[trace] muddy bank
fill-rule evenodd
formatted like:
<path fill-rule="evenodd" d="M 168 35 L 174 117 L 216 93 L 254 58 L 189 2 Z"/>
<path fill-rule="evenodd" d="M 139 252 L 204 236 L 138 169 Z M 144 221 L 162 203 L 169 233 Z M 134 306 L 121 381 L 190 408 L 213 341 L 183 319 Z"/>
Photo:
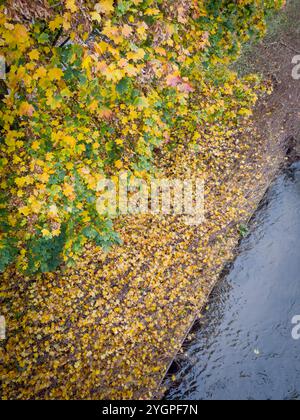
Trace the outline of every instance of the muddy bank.
<path fill-rule="evenodd" d="M 295 80 L 292 76 L 294 65 L 292 61 L 295 56 L 300 54 L 300 16 L 299 3 L 296 1 L 288 1 L 284 13 L 280 13 L 270 22 L 270 26 L 266 38 L 257 44 L 252 45 L 246 50 L 236 66 L 237 69 L 241 75 L 247 70 L 257 72 L 268 78 L 272 81 L 274 91 L 267 101 L 261 101 L 257 107 L 254 118 L 255 124 L 260 135 L 264 137 L 266 142 L 266 148 L 275 151 L 277 146 L 281 151 L 282 144 L 290 160 L 295 161 L 300 155 L 300 135 L 299 112 L 300 108 L 299 99 L 299 80 Z"/>

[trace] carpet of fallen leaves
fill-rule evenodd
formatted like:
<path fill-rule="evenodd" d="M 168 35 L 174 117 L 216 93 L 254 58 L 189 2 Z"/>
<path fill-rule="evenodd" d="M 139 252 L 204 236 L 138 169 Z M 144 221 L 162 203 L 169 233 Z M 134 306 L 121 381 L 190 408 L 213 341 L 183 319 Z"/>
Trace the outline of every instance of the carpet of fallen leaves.
<path fill-rule="evenodd" d="M 187 107 L 170 100 L 166 106 L 182 116 L 180 128 L 176 127 L 171 133 L 182 145 L 167 151 L 163 148 L 157 151 L 158 166 L 164 176 L 172 178 L 205 178 L 205 200 L 206 222 L 199 226 L 187 226 L 181 217 L 155 217 L 150 215 L 118 218 L 115 227 L 125 243 L 106 254 L 99 248 L 88 245 L 74 268 L 62 269 L 54 273 L 25 277 L 10 268 L 0 277 L 0 315 L 6 316 L 7 339 L 0 342 L 1 399 L 127 399 L 156 397 L 160 383 L 172 358 L 179 349 L 181 341 L 195 316 L 200 310 L 225 263 L 232 258 L 239 236 L 239 225 L 248 220 L 278 165 L 273 152 L 266 147 L 266 139 L 259 137 L 249 116 L 257 97 L 253 90 L 251 79 L 242 82 L 232 73 L 220 87 L 216 82 L 226 74 L 208 82 L 197 66 L 193 71 L 194 89 L 167 64 L 166 68 L 166 85 L 194 98 Z M 117 45 L 123 42 L 126 53 L 133 46 L 126 39 L 132 37 L 156 59 L 142 74 L 146 82 L 155 72 L 160 75 L 158 56 L 163 63 L 167 54 L 172 59 L 178 55 L 178 62 L 191 62 L 189 49 L 174 48 L 173 34 L 182 42 L 184 31 L 178 36 L 176 32 L 177 24 L 164 33 L 165 24 L 155 24 L 155 51 L 144 43 L 150 30 L 143 22 L 136 24 L 136 34 L 126 23 L 120 36 L 120 28 L 113 28 L 109 22 L 102 33 Z M 25 49 L 30 54 L 26 69 L 34 72 L 40 51 L 31 50 L 31 43 L 25 27 L 17 25 L 16 37 L 11 36 L 12 24 L 5 21 L 5 36 L 18 60 L 23 60 Z M 71 31 L 89 30 L 89 24 L 75 25 L 72 14 L 85 17 L 80 2 L 65 0 L 67 12 L 49 23 L 52 35 L 63 25 L 70 34 L 70 39 L 74 38 Z M 33 16 L 47 20 L 53 13 L 53 8 L 44 6 L 47 2 L 40 0 L 34 2 L 14 0 L 9 16 L 15 21 L 21 14 L 28 20 Z M 57 106 L 52 94 L 56 87 L 55 81 L 61 80 L 64 71 L 58 69 L 55 61 L 54 68 L 39 69 L 36 77 L 24 77 L 25 70 L 17 66 L 20 79 L 30 86 L 44 75 L 49 98 L 46 109 Z M 126 71 L 134 74 L 138 69 L 119 59 L 119 51 L 101 43 L 100 56 L 109 49 L 123 70 L 104 66 L 108 78 L 114 75 L 113 94 L 117 83 L 124 79 Z M 7 124 L 15 113 L 22 117 L 31 117 L 34 110 L 28 101 L 17 105 L 9 102 L 6 112 Z M 163 16 L 185 23 L 188 9 L 201 3 L 181 0 L 181 7 L 170 13 L 163 8 Z M 100 25 L 104 15 L 110 17 L 114 9 L 112 0 L 104 0 L 88 17 Z M 218 41 L 218 19 L 211 18 L 212 40 L 226 50 L 235 36 L 223 37 Z M 194 22 L 191 31 L 202 38 L 202 44 L 187 38 L 189 48 L 198 50 L 201 58 L 209 39 L 207 31 L 195 33 Z M 20 165 L 17 157 L 4 162 L 14 179 Z M 149 55 L 139 48 L 134 55 L 131 50 L 127 58 L 136 62 Z M 161 10 L 151 9 L 146 12 L 151 22 L 160 19 Z M 264 21 L 253 15 L 253 20 L 259 33 L 265 30 Z M 148 108 L 147 100 L 140 97 L 136 107 Z M 8 138 L 7 147 L 22 146 L 14 139 Z M 93 66 L 88 57 L 81 65 L 87 70 Z M 72 137 L 64 136 L 67 146 L 74 147 Z M 242 39 L 248 26 L 240 20 Z M 23 215 L 30 218 L 29 208 L 21 207 Z M 21 188 L 25 186 L 25 179 L 19 179 L 16 184 Z M 35 157 L 39 145 L 33 141 L 32 148 Z M 202 10 L 195 16 L 205 18 L 207 12 Z M 241 11 L 249 1 L 239 1 Z M 140 127 L 134 123 L 134 133 L 139 134 Z M 73 200 L 70 185 L 66 194 Z M 52 49 L 42 47 L 47 56 Z M 117 159 L 115 166 L 118 170 L 122 163 Z M 108 87 L 108 80 L 103 79 L 103 86 Z M 47 184 L 48 176 L 45 172 L 43 179 Z M 228 65 L 226 56 L 220 61 Z M 261 11 L 262 2 L 255 2 Z M 143 2 L 136 0 L 131 3 L 138 5 Z M 154 107 L 144 115 L 153 114 Z M 137 10 L 138 21 L 143 15 Z M 41 38 L 41 44 L 45 42 L 45 34 Z M 269 2 L 280 5 L 282 1 Z M 166 48 L 156 48 L 161 43 Z M 22 48 L 15 48 L 16 41 Z M 149 153 L 145 148 L 141 155 Z M 123 112 L 128 109 L 123 103 Z M 116 139 L 121 145 L 123 139 Z"/>
<path fill-rule="evenodd" d="M 94 247 L 88 247 L 75 268 L 39 276 L 32 280 L 8 271 L 1 277 L 1 313 L 6 316 L 7 340 L 1 342 L 0 359 L 2 381 L 1 398 L 6 399 L 125 399 L 153 397 L 171 359 L 179 349 L 183 337 L 195 316 L 205 301 L 225 262 L 231 259 L 239 237 L 239 226 L 249 218 L 268 183 L 266 172 L 270 176 L 277 163 L 249 119 L 224 133 L 215 126 L 202 132 L 201 153 L 181 146 L 169 156 L 162 156 L 161 168 L 167 176 L 188 177 L 204 176 L 206 180 L 206 222 L 199 226 L 187 226 L 181 217 L 130 216 L 119 219 L 116 227 L 124 240 L 124 246 L 114 248 L 108 255 Z"/>

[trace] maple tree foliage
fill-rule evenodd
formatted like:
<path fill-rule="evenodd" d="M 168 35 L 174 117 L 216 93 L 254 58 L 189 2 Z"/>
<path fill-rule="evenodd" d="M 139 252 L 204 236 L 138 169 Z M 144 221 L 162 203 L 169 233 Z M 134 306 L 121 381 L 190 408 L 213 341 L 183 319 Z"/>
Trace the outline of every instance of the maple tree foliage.
<path fill-rule="evenodd" d="M 62 263 L 72 264 L 87 242 L 92 241 L 105 249 L 120 241 L 108 216 L 100 217 L 96 210 L 97 184 L 104 177 L 117 175 L 122 169 L 140 178 L 154 171 L 156 151 L 169 151 L 182 143 L 190 147 L 200 147 L 199 134 L 201 125 L 208 123 L 216 125 L 251 115 L 251 109 L 257 97 L 253 89 L 254 79 L 239 80 L 227 67 L 238 56 L 242 43 L 265 32 L 265 17 L 270 10 L 281 7 L 284 1 L 241 0 L 234 2 L 223 0 L 106 0 L 96 1 L 66 0 L 62 2 L 41 0 L 35 1 L 8 1 L 0 8 L 0 46 L 7 65 L 6 78 L 1 83 L 0 124 L 1 128 L 0 147 L 0 272 L 13 262 L 19 270 L 32 273 L 53 271 Z"/>

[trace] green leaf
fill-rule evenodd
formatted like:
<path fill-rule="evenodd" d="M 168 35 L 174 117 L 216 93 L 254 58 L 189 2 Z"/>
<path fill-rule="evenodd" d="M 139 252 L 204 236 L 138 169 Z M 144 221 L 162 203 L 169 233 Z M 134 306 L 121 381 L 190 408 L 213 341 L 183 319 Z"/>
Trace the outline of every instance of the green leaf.
<path fill-rule="evenodd" d="M 117 84 L 116 89 L 116 90 L 119 95 L 123 95 L 127 93 L 130 89 L 132 87 L 131 80 L 130 78 L 124 78 Z"/>

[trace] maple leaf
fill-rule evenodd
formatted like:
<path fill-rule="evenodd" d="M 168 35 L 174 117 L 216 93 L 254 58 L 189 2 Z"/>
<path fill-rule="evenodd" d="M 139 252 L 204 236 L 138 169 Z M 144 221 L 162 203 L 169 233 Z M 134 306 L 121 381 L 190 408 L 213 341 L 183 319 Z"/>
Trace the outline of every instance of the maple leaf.
<path fill-rule="evenodd" d="M 144 59 L 145 55 L 145 51 L 141 48 L 136 51 L 132 52 L 130 52 L 127 54 L 127 58 L 128 60 L 132 60 L 136 62 L 137 61 Z"/>
<path fill-rule="evenodd" d="M 123 166 L 123 164 L 121 160 L 119 160 L 115 162 L 115 166 L 117 169 L 121 169 Z"/>
<path fill-rule="evenodd" d="M 117 139 L 116 142 L 117 145 L 122 146 L 123 146 L 124 142 L 124 140 L 122 139 Z"/>
<path fill-rule="evenodd" d="M 93 11 L 92 13 L 91 11 L 91 16 L 92 20 L 96 21 L 100 23 L 101 23 L 101 19 L 102 20 L 100 15 L 97 11 Z"/>
<path fill-rule="evenodd" d="M 77 11 L 77 7 L 76 2 L 75 0 L 66 0 L 66 8 L 72 12 L 73 13 L 75 13 Z"/>
<path fill-rule="evenodd" d="M 47 74 L 47 72 L 46 68 L 42 67 L 41 67 L 37 69 L 33 76 L 33 79 L 36 80 L 40 78 L 45 78 Z"/>
<path fill-rule="evenodd" d="M 17 178 L 15 179 L 15 183 L 18 187 L 22 188 L 26 183 L 26 178 Z"/>
<path fill-rule="evenodd" d="M 34 141 L 31 146 L 31 148 L 35 151 L 37 151 L 40 147 L 40 143 L 38 141 Z"/>
<path fill-rule="evenodd" d="M 62 17 L 63 16 L 57 16 L 56 18 L 49 23 L 49 27 L 51 31 L 55 31 L 57 29 L 63 24 L 64 20 Z"/>
<path fill-rule="evenodd" d="M 64 184 L 63 191 L 64 195 L 70 199 L 74 199 L 74 188 L 73 186 L 68 184 Z"/>
<path fill-rule="evenodd" d="M 167 76 L 166 80 L 166 84 L 171 87 L 177 87 L 180 83 L 181 85 L 182 81 L 181 77 L 176 74 L 171 74 Z"/>
<path fill-rule="evenodd" d="M 42 205 L 39 201 L 35 200 L 31 203 L 31 208 L 32 212 L 36 214 L 40 213 L 42 206 Z"/>
<path fill-rule="evenodd" d="M 58 215 L 58 209 L 56 205 L 51 205 L 49 209 L 49 213 L 48 213 L 51 218 L 56 218 Z"/>
<path fill-rule="evenodd" d="M 113 7 L 114 0 L 102 0 L 96 4 L 95 7 L 96 12 L 100 13 L 107 15 L 114 11 L 114 5 Z"/>
<path fill-rule="evenodd" d="M 20 208 L 19 207 L 19 212 L 25 216 L 28 216 L 30 213 L 30 208 L 28 206 L 24 206 Z"/>
<path fill-rule="evenodd" d="M 194 92 L 195 89 L 190 85 L 192 84 L 187 83 L 183 83 L 178 86 L 179 90 L 180 91 L 185 93 L 189 93 Z"/>
<path fill-rule="evenodd" d="M 131 34 L 132 36 L 133 31 L 132 27 L 126 24 L 125 24 L 122 29 L 122 35 L 126 38 L 130 37 Z"/>
<path fill-rule="evenodd" d="M 62 70 L 58 68 L 53 68 L 48 71 L 48 76 L 49 80 L 53 81 L 56 80 L 60 80 L 64 74 Z"/>
<path fill-rule="evenodd" d="M 101 117 L 106 120 L 110 120 L 113 116 L 113 112 L 111 110 L 107 109 L 102 109 L 98 111 L 99 118 L 100 117 Z"/>
<path fill-rule="evenodd" d="M 54 237 L 58 237 L 60 235 L 61 231 L 60 227 L 59 229 L 56 229 L 52 231 L 52 236 Z"/>
<path fill-rule="evenodd" d="M 18 24 L 14 26 L 14 36 L 16 41 L 22 43 L 23 43 L 27 42 L 29 37 L 28 32 L 25 26 Z"/>
<path fill-rule="evenodd" d="M 40 55 L 39 51 L 35 49 L 36 50 L 32 50 L 29 54 L 29 58 L 34 61 L 38 60 L 40 56 Z"/>
<path fill-rule="evenodd" d="M 73 148 L 76 146 L 76 142 L 75 138 L 69 135 L 65 135 L 67 136 L 63 136 L 62 139 L 65 144 L 70 147 Z"/>
<path fill-rule="evenodd" d="M 65 13 L 63 17 L 63 27 L 67 32 L 71 27 L 71 14 L 69 13 Z"/>
<path fill-rule="evenodd" d="M 22 102 L 19 109 L 19 115 L 22 116 L 32 116 L 34 112 L 35 111 L 33 106 L 27 102 Z"/>
<path fill-rule="evenodd" d="M 42 232 L 41 232 L 44 237 L 48 237 L 52 235 L 51 234 L 49 230 L 47 229 L 43 229 Z"/>
<path fill-rule="evenodd" d="M 45 173 L 44 173 L 39 176 L 39 180 L 43 183 L 47 183 L 48 182 L 50 177 L 49 174 Z"/>

